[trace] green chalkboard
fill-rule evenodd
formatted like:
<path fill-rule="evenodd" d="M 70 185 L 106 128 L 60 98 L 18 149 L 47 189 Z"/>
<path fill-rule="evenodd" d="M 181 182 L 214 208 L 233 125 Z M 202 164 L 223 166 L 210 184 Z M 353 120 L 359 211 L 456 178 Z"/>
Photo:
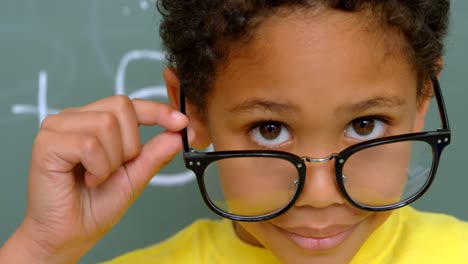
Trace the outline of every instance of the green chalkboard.
<path fill-rule="evenodd" d="M 167 101 L 161 75 L 164 63 L 158 31 L 160 17 L 154 7 L 154 0 L 88 0 L 74 1 L 52 0 L 2 0 L 0 8 L 0 167 L 2 172 L 0 178 L 0 244 L 5 241 L 21 221 L 25 210 L 28 169 L 32 142 L 42 119 L 47 115 L 66 107 L 82 105 L 115 94 L 126 94 L 130 96 L 163 101 Z M 179 156 L 175 161 L 158 175 L 115 228 L 82 259 L 81 263 L 93 263 L 111 258 L 124 252 L 160 241 L 199 217 L 214 217 L 203 204 L 193 177 L 184 170 Z M 446 65 L 441 82 L 453 131 L 453 142 L 444 154 L 437 178 L 429 193 L 416 203 L 416 207 L 427 210 L 452 214 L 468 221 L 468 191 L 464 189 L 468 184 L 468 176 L 465 159 L 468 148 L 468 122 L 467 118 L 468 82 L 468 16 L 468 1 L 453 1 L 451 31 L 447 40 Z M 159 128 L 142 128 L 143 140 L 159 132 Z M 437 125 L 436 112 L 428 124 Z"/>

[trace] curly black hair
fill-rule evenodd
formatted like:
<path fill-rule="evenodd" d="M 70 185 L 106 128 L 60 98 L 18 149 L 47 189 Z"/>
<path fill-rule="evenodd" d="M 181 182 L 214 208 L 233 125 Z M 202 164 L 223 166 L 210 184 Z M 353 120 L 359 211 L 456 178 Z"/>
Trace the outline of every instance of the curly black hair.
<path fill-rule="evenodd" d="M 449 0 L 297 0 L 158 0 L 157 7 L 162 16 L 160 32 L 167 55 L 168 65 L 175 70 L 182 83 L 189 87 L 185 92 L 187 97 L 202 113 L 204 109 L 204 98 L 211 86 L 218 67 L 228 55 L 230 45 L 239 41 L 246 41 L 253 30 L 261 24 L 262 18 L 273 15 L 281 9 L 288 8 L 313 8 L 319 6 L 349 12 L 371 11 L 379 26 L 396 28 L 406 41 L 406 51 L 417 72 L 420 85 L 429 78 L 438 74 L 441 69 L 441 60 L 443 53 L 443 39 L 446 34 L 448 26 L 450 4 Z M 418 94 L 421 94 L 421 88 L 418 88 Z"/>

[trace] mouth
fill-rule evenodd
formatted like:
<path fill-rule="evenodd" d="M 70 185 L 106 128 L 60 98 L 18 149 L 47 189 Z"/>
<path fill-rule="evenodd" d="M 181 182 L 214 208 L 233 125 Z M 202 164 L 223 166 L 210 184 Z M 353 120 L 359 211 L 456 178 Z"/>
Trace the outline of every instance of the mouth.
<path fill-rule="evenodd" d="M 345 241 L 353 232 L 357 225 L 343 227 L 333 226 L 321 229 L 312 229 L 306 228 L 288 229 L 288 230 L 277 227 L 285 236 L 285 237 L 297 246 L 307 251 L 324 251 L 331 250 L 337 247 Z"/>

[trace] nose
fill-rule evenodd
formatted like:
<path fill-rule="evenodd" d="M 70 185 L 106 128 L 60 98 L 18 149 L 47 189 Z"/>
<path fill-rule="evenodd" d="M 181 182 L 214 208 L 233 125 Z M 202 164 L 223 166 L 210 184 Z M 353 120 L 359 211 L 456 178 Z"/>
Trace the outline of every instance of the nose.
<path fill-rule="evenodd" d="M 345 199 L 341 193 L 336 180 L 335 171 L 335 165 L 337 154 L 334 153 L 326 157 L 320 158 L 303 157 L 302 159 L 306 162 L 306 177 L 303 190 L 294 206 L 297 207 L 302 207 L 325 208 L 334 205 L 339 205 L 345 203 Z"/>

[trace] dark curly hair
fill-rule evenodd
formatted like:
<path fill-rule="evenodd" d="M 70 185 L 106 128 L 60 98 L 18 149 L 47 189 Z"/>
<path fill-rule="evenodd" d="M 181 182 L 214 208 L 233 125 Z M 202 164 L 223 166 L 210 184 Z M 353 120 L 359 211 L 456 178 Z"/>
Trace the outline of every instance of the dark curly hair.
<path fill-rule="evenodd" d="M 442 68 L 441 59 L 443 52 L 443 39 L 447 31 L 449 16 L 449 0 L 298 0 L 158 0 L 157 7 L 163 17 L 160 29 L 160 33 L 167 55 L 169 66 L 175 70 L 182 83 L 189 87 L 185 92 L 187 97 L 202 113 L 204 109 L 204 98 L 211 86 L 219 66 L 228 55 L 229 51 L 229 46 L 240 41 L 247 41 L 252 31 L 260 25 L 263 18 L 273 15 L 278 11 L 287 8 L 315 8 L 319 6 L 349 12 L 370 11 L 378 26 L 396 28 L 405 41 L 404 46 L 409 58 L 417 72 L 419 83 L 418 94 L 421 94 L 421 84 L 429 78 L 438 74 Z"/>

